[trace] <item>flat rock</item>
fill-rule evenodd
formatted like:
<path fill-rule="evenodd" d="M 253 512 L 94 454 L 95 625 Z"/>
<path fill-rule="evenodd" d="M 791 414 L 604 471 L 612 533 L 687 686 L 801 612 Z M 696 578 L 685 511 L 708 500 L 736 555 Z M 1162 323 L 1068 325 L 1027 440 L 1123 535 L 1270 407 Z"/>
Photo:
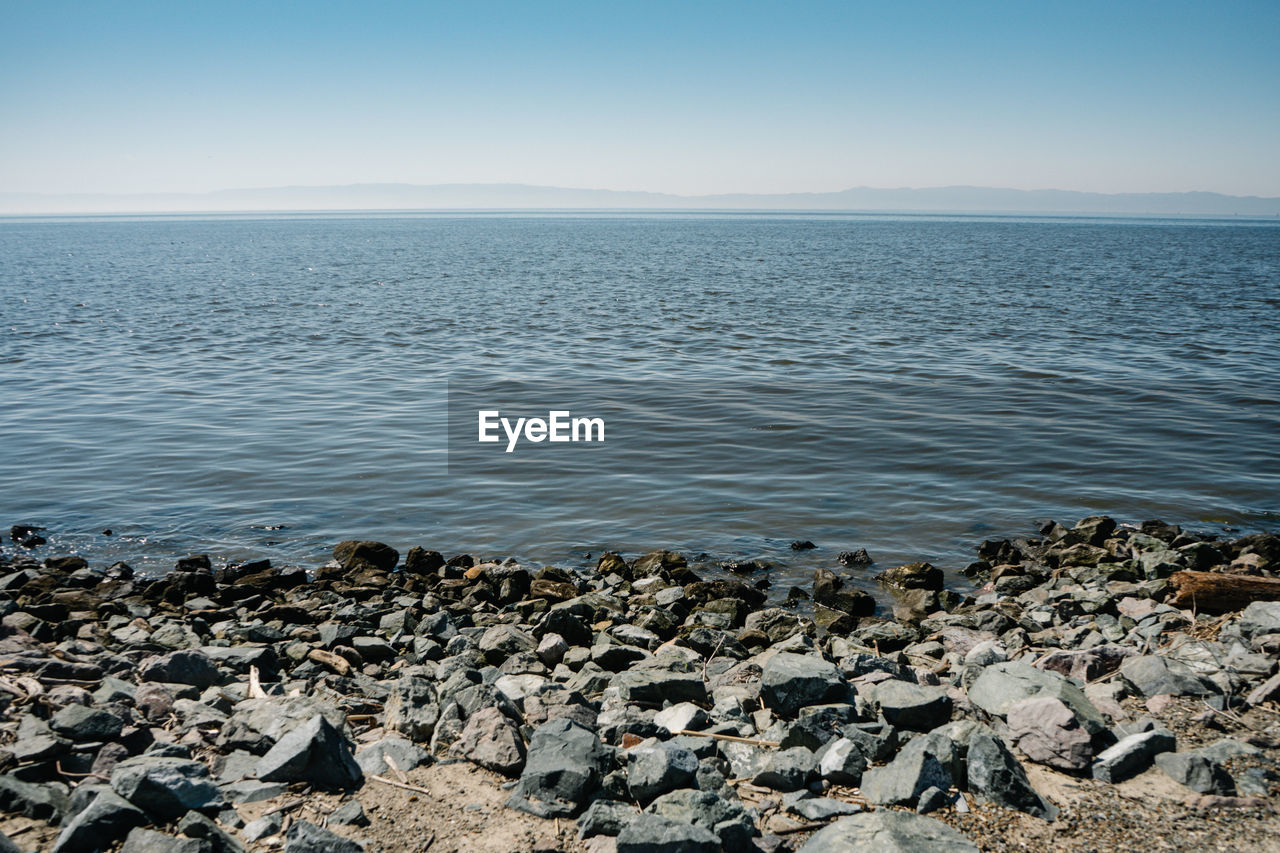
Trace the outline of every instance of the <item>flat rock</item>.
<path fill-rule="evenodd" d="M 653 746 L 638 746 L 627 752 L 627 783 L 632 796 L 641 803 L 647 803 L 659 796 L 675 789 L 693 786 L 699 763 L 693 752 L 669 743 L 659 743 Z"/>
<path fill-rule="evenodd" d="M 806 787 L 817 775 L 818 761 L 813 752 L 803 747 L 794 747 L 775 751 L 769 755 L 762 769 L 753 778 L 753 783 L 779 791 L 795 791 Z"/>
<path fill-rule="evenodd" d="M 56 733 L 75 741 L 106 741 L 116 739 L 120 734 L 124 724 L 123 719 L 106 711 L 77 704 L 70 704 L 57 711 L 49 720 L 50 728 Z"/>
<path fill-rule="evenodd" d="M 843 674 L 837 666 L 819 657 L 784 652 L 773 655 L 764 666 L 760 684 L 760 696 L 766 707 L 783 716 L 793 716 L 803 707 L 846 699 L 848 686 Z"/>
<path fill-rule="evenodd" d="M 1166 752 L 1155 755 L 1154 762 L 1165 774 L 1175 781 L 1201 794 L 1210 794 L 1222 796 L 1234 796 L 1236 792 L 1235 784 L 1230 775 L 1217 761 L 1199 751 L 1189 752 Z"/>
<path fill-rule="evenodd" d="M 220 808 L 225 805 L 225 798 L 213 780 L 207 766 L 200 762 L 181 758 L 143 755 L 119 762 L 112 771 L 110 784 L 114 791 L 129 802 L 161 820 L 176 819 L 191 810 Z"/>
<path fill-rule="evenodd" d="M 719 838 L 708 829 L 692 824 L 675 822 L 653 814 L 641 814 L 627 824 L 617 836 L 617 853 L 719 853 L 721 846 Z"/>
<path fill-rule="evenodd" d="M 979 848 L 960 833 L 938 820 L 906 812 L 883 809 L 842 818 L 815 833 L 798 853 L 911 853 L 979 853 Z"/>
<path fill-rule="evenodd" d="M 215 685 L 222 680 L 222 676 L 215 663 L 201 651 L 189 649 L 183 649 L 147 658 L 138 665 L 139 681 L 149 681 L 185 684 L 203 688 Z"/>
<path fill-rule="evenodd" d="M 1248 639 L 1263 635 L 1280 633 L 1280 601 L 1254 601 L 1244 608 L 1237 623 L 1237 627 L 1241 634 Z"/>
<path fill-rule="evenodd" d="M 869 802 L 879 805 L 914 805 L 922 793 L 930 787 L 949 789 L 953 782 L 950 772 L 934 755 L 926 751 L 920 750 L 902 754 L 887 766 L 869 768 L 863 773 L 860 787 L 863 795 Z"/>
<path fill-rule="evenodd" d="M 1023 700 L 1044 695 L 1056 697 L 1070 708 L 1088 733 L 1096 734 L 1106 729 L 1106 722 L 1098 710 L 1091 703 L 1077 684 L 1056 672 L 1046 672 L 1017 660 L 993 665 L 984 669 L 968 690 L 968 698 L 972 703 L 993 716 L 1006 716 L 1012 706 Z"/>
<path fill-rule="evenodd" d="M 1203 696 L 1212 695 L 1220 692 L 1216 686 L 1197 675 L 1191 667 L 1181 661 L 1156 655 L 1146 655 L 1125 659 L 1120 666 L 1120 677 L 1143 697 L 1151 697 L 1163 694 L 1178 696 L 1183 695 Z"/>
<path fill-rule="evenodd" d="M 1174 750 L 1177 742 L 1171 732 L 1161 729 L 1128 735 L 1096 756 L 1092 769 L 1093 777 L 1111 783 L 1121 782 L 1146 770 L 1152 763 L 1156 755 Z"/>
<path fill-rule="evenodd" d="M 130 831 L 119 853 L 212 853 L 212 846 L 202 839 L 186 838 L 179 838 L 149 829 L 138 827 Z"/>
<path fill-rule="evenodd" d="M 381 775 L 392 769 L 389 764 L 393 761 L 396 767 L 406 772 L 431 763 L 433 759 L 429 752 L 406 738 L 395 735 L 389 735 L 355 753 L 355 760 L 365 775 Z"/>
<path fill-rule="evenodd" d="M 944 689 L 892 679 L 877 683 L 872 690 L 873 701 L 890 724 L 896 727 L 916 731 L 928 731 L 947 722 L 951 718 L 952 700 Z"/>

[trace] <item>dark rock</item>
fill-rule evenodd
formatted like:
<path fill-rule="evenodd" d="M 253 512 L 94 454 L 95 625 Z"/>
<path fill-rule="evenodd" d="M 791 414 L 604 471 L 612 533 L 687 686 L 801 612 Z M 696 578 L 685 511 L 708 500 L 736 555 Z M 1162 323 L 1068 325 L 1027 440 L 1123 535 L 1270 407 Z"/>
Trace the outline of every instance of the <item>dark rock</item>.
<path fill-rule="evenodd" d="M 55 713 L 49 722 L 54 732 L 75 741 L 107 741 L 119 737 L 125 722 L 121 718 L 106 711 L 91 708 L 77 704 L 70 704 Z"/>
<path fill-rule="evenodd" d="M 424 549 L 419 546 L 415 546 L 410 549 L 405 558 L 402 571 L 411 574 L 434 574 L 445 565 L 445 560 L 439 552 Z"/>
<path fill-rule="evenodd" d="M 957 831 L 938 820 L 907 812 L 882 809 L 842 818 L 815 833 L 798 853 L 863 853 L 868 850 L 877 853 L 979 853 L 979 848 Z"/>
<path fill-rule="evenodd" d="M 1158 754 L 1154 757 L 1154 764 L 1173 780 L 1201 794 L 1212 794 L 1224 796 L 1235 796 L 1236 790 L 1232 778 L 1222 766 L 1208 756 L 1196 751 L 1179 753 L 1175 752 L 1166 752 Z"/>
<path fill-rule="evenodd" d="M 860 784 L 868 763 L 867 758 L 857 744 L 849 738 L 841 737 L 828 745 L 819 756 L 818 771 L 822 777 L 835 784 L 851 785 L 856 786 Z"/>
<path fill-rule="evenodd" d="M 323 788 L 345 788 L 359 785 L 363 778 L 363 773 L 353 756 L 350 743 L 322 715 L 317 714 L 307 722 L 284 735 L 259 761 L 256 774 L 261 781 L 305 781 Z"/>
<path fill-rule="evenodd" d="M 150 819 L 142 810 L 111 790 L 100 790 L 88 805 L 68 822 L 50 849 L 50 853 L 96 853 L 122 839 L 134 828 L 150 823 Z"/>
<path fill-rule="evenodd" d="M 626 803 L 602 799 L 598 799 L 590 805 L 578 820 L 578 839 L 583 839 L 599 835 L 616 836 L 636 815 L 635 808 Z"/>
<path fill-rule="evenodd" d="M 869 616 L 875 612 L 876 604 L 874 597 L 864 591 L 846 587 L 844 580 L 828 570 L 819 569 L 815 571 L 812 597 L 815 602 L 826 607 L 856 616 Z"/>
<path fill-rule="evenodd" d="M 634 703 L 660 708 L 667 702 L 675 703 L 685 701 L 704 704 L 707 700 L 706 686 L 701 677 L 693 673 L 680 673 L 661 670 L 637 669 L 619 673 L 613 680 L 622 698 Z"/>
<path fill-rule="evenodd" d="M 641 814 L 625 826 L 617 837 L 617 853 L 719 853 L 721 846 L 719 838 L 706 828 L 686 823 L 679 823 L 651 814 Z"/>
<path fill-rule="evenodd" d="M 1209 696 L 1220 692 L 1216 686 L 1197 675 L 1191 667 L 1181 661 L 1156 655 L 1146 655 L 1127 658 L 1120 664 L 1120 677 L 1142 696 L 1149 697 L 1162 694 L 1179 695 Z"/>
<path fill-rule="evenodd" d="M 806 540 L 795 540 L 790 543 L 791 550 L 797 551 L 812 550 L 818 548 L 813 542 Z"/>
<path fill-rule="evenodd" d="M 884 584 L 902 589 L 919 589 L 942 590 L 944 578 L 942 571 L 926 562 L 919 562 L 888 569 L 876 575 L 876 579 Z"/>
<path fill-rule="evenodd" d="M 399 559 L 399 553 L 393 548 L 380 542 L 348 540 L 338 544 L 333 551 L 334 559 L 348 572 L 370 569 L 377 571 L 388 572 L 394 569 Z"/>
<path fill-rule="evenodd" d="M 286 833 L 285 853 L 363 853 L 364 846 L 305 820 L 297 820 Z"/>
<path fill-rule="evenodd" d="M 512 777 L 517 776 L 525 763 L 525 747 L 518 728 L 511 720 L 495 707 L 486 707 L 480 709 L 468 718 L 459 739 L 451 749 L 481 767 Z"/>
<path fill-rule="evenodd" d="M 212 846 L 203 840 L 190 838 L 183 839 L 152 830 L 139 827 L 130 831 L 119 853 L 212 853 Z"/>
<path fill-rule="evenodd" d="M 686 568 L 687 564 L 686 558 L 677 553 L 666 551 L 655 551 L 636 559 L 632 568 L 635 578 L 642 578 L 657 574 L 668 573 Z"/>
<path fill-rule="evenodd" d="M 795 791 L 806 787 L 811 780 L 817 777 L 817 759 L 813 752 L 803 747 L 793 747 L 776 751 L 770 754 L 762 770 L 755 775 L 752 783 L 781 791 Z"/>
<path fill-rule="evenodd" d="M 653 746 L 636 746 L 627 753 L 627 783 L 632 796 L 641 803 L 647 803 L 659 796 L 675 789 L 693 786 L 699 763 L 693 752 L 669 743 L 659 743 Z"/>
<path fill-rule="evenodd" d="M 223 679 L 215 663 L 204 652 L 188 649 L 184 649 L 145 659 L 139 665 L 139 681 L 147 681 L 186 684 L 203 689 L 218 683 Z"/>
<path fill-rule="evenodd" d="M 1040 796 L 1031 786 L 1024 769 L 999 738 L 985 732 L 978 732 L 970 739 L 966 759 L 969 790 L 1005 807 L 1015 809 L 1046 820 L 1056 819 L 1058 809 Z"/>
<path fill-rule="evenodd" d="M 196 811 L 190 811 L 178 822 L 178 831 L 187 837 L 200 839 L 207 843 L 214 853 L 245 853 L 243 845 L 222 829 L 210 818 Z M 232 809 L 231 814 L 238 821 L 238 814 Z"/>
<path fill-rule="evenodd" d="M 895 727 L 918 731 L 928 731 L 947 722 L 951 718 L 952 700 L 943 689 L 896 680 L 887 680 L 876 684 L 872 693 L 873 700 L 887 721 Z"/>
<path fill-rule="evenodd" d="M 65 786 L 60 783 L 42 783 L 23 781 L 4 773 L 0 778 L 0 812 L 12 815 L 19 815 L 52 824 L 59 823 L 68 806 L 68 796 Z"/>
<path fill-rule="evenodd" d="M 708 829 L 716 835 L 725 850 L 749 850 L 752 837 L 758 834 L 751 816 L 739 801 L 701 790 L 681 789 L 664 795 L 653 802 L 645 811 L 676 823 L 693 825 Z"/>
<path fill-rule="evenodd" d="M 225 805 L 225 799 L 210 774 L 208 767 L 200 762 L 187 759 L 145 755 L 121 761 L 112 771 L 111 786 L 114 791 L 134 805 L 161 820 L 172 820 L 191 810 L 218 808 Z"/>
<path fill-rule="evenodd" d="M 362 805 L 358 800 L 352 799 L 341 805 L 328 816 L 327 822 L 334 825 L 369 826 L 370 822 L 363 809 Z"/>
<path fill-rule="evenodd" d="M 385 728 L 390 732 L 397 732 L 416 742 L 430 742 L 440 715 L 440 707 L 437 703 L 437 692 L 431 681 L 413 676 L 403 676 L 393 684 L 385 705 Z"/>
<path fill-rule="evenodd" d="M 917 750 L 900 756 L 886 766 L 869 768 L 863 773 L 860 788 L 863 795 L 869 802 L 881 805 L 903 805 L 914 806 L 922 793 L 932 787 L 947 789 L 951 787 L 953 781 L 949 770 L 931 753 L 921 750 Z"/>
<path fill-rule="evenodd" d="M 577 813 L 599 787 L 607 768 L 608 754 L 595 732 L 571 720 L 557 719 L 546 723 L 535 730 L 529 742 L 525 767 L 507 805 L 542 817 L 571 816 Z"/>
<path fill-rule="evenodd" d="M 783 652 L 776 654 L 765 664 L 760 684 L 760 696 L 766 707 L 781 715 L 792 716 L 802 707 L 829 702 L 842 701 L 848 697 L 848 685 L 839 668 L 819 657 Z"/>
<path fill-rule="evenodd" d="M 533 652 L 537 647 L 537 641 L 531 636 L 511 625 L 501 624 L 488 628 L 481 637 L 479 643 L 479 650 L 489 664 L 499 665 L 515 654 L 522 652 Z"/>
<path fill-rule="evenodd" d="M 1111 783 L 1121 782 L 1146 770 L 1152 763 L 1156 755 L 1174 750 L 1177 742 L 1171 733 L 1162 728 L 1128 735 L 1096 756 L 1092 771 L 1094 778 Z"/>
<path fill-rule="evenodd" d="M 801 816 L 810 821 L 826 821 L 836 817 L 855 814 L 863 810 L 861 805 L 833 799 L 828 797 L 814 797 L 802 800 L 790 806 L 790 811 Z"/>
<path fill-rule="evenodd" d="M 842 565 L 849 566 L 858 566 L 871 565 L 873 561 L 865 548 L 859 548 L 853 551 L 840 552 L 837 557 L 837 561 Z"/>

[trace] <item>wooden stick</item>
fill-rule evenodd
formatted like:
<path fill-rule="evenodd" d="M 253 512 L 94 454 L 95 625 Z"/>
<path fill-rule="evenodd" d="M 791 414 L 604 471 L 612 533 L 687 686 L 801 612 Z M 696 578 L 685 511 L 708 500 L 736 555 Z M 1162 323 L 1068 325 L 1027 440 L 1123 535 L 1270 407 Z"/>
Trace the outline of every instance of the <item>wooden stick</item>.
<path fill-rule="evenodd" d="M 258 668 L 255 666 L 250 666 L 249 675 L 249 686 L 248 690 L 250 698 L 267 698 L 267 693 L 262 689 Z"/>
<path fill-rule="evenodd" d="M 1239 574 L 1193 571 L 1179 571 L 1170 576 L 1169 580 L 1176 593 L 1169 602 L 1176 606 L 1193 606 L 1200 611 L 1220 613 L 1242 609 L 1253 601 L 1266 600 L 1280 600 L 1280 579 Z"/>
<path fill-rule="evenodd" d="M 779 742 L 770 741 L 740 737 L 731 735 L 685 730 L 682 730 L 672 733 L 677 736 L 684 736 L 703 737 L 771 748 L 776 748 L 780 746 Z"/>
<path fill-rule="evenodd" d="M 416 785 L 406 784 L 378 775 L 370 775 L 369 778 L 391 786 L 430 796 L 434 796 L 430 790 Z"/>

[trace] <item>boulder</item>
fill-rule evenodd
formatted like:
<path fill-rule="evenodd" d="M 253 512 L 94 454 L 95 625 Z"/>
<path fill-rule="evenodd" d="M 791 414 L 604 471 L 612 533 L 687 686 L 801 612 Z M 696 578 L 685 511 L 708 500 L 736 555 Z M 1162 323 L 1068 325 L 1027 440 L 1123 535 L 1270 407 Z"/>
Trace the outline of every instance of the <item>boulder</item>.
<path fill-rule="evenodd" d="M 721 846 L 719 838 L 709 830 L 700 826 L 672 821 L 653 814 L 641 814 L 628 823 L 617 836 L 616 853 L 719 853 Z"/>
<path fill-rule="evenodd" d="M 1057 698 L 1070 708 L 1087 732 L 1093 735 L 1105 730 L 1106 722 L 1076 683 L 1055 672 L 1044 671 L 1018 661 L 995 664 L 984 669 L 969 688 L 968 698 L 975 705 L 993 716 L 1005 716 L 1011 707 L 1026 699 L 1044 695 Z"/>
<path fill-rule="evenodd" d="M 119 853 L 211 853 L 212 847 L 204 840 L 191 838 L 179 838 L 149 829 L 138 827 L 130 831 Z"/>
<path fill-rule="evenodd" d="M 1156 755 L 1174 750 L 1177 742 L 1171 733 L 1163 729 L 1136 733 L 1123 738 L 1096 756 L 1092 769 L 1093 778 L 1112 783 L 1121 782 L 1146 770 L 1152 763 Z"/>
<path fill-rule="evenodd" d="M 291 731 L 279 740 L 258 762 L 256 774 L 261 781 L 272 782 L 304 781 L 321 788 L 347 788 L 359 785 L 363 779 L 363 772 L 353 756 L 351 744 L 329 722 L 323 715 L 317 714 L 306 723 Z"/>
<path fill-rule="evenodd" d="M 210 774 L 208 767 L 200 762 L 183 758 L 143 755 L 118 762 L 111 774 L 111 788 L 124 799 L 162 821 L 178 818 L 191 810 L 217 809 L 225 805 L 225 799 Z"/>
<path fill-rule="evenodd" d="M 525 747 L 518 726 L 495 707 L 484 707 L 469 717 L 457 742 L 453 745 L 452 750 L 481 767 L 511 777 L 517 776 L 525 763 Z"/>
<path fill-rule="evenodd" d="M 998 737 L 984 732 L 977 732 L 970 740 L 966 758 L 968 787 L 970 791 L 1002 806 L 1018 810 L 1046 820 L 1055 820 L 1059 810 L 1040 796 L 1032 787 L 1023 768 Z"/>
<path fill-rule="evenodd" d="M 1181 661 L 1156 655 L 1145 655 L 1127 658 L 1120 665 L 1120 677 L 1140 695 L 1150 697 L 1163 694 L 1178 695 L 1209 696 L 1220 692 L 1216 686 L 1197 675 L 1191 667 Z"/>
<path fill-rule="evenodd" d="M 1058 698 L 1051 696 L 1041 696 L 1020 701 L 1009 708 L 1007 719 L 1010 740 L 1032 761 L 1067 771 L 1078 771 L 1088 768 L 1093 758 L 1092 738 L 1081 725 L 1074 712 Z"/>
<path fill-rule="evenodd" d="M 632 796 L 641 803 L 648 803 L 660 795 L 679 788 L 693 786 L 699 762 L 693 752 L 670 743 L 659 743 L 652 746 L 636 746 L 627 753 L 627 783 Z"/>
<path fill-rule="evenodd" d="M 883 809 L 842 818 L 815 833 L 798 853 L 915 853 L 979 853 L 979 848 L 960 833 L 938 820 L 906 812 Z"/>
<path fill-rule="evenodd" d="M 914 805 L 921 794 L 930 787 L 949 789 L 953 782 L 950 772 L 934 755 L 926 751 L 921 750 L 902 754 L 887 766 L 869 768 L 863 773 L 860 787 L 863 795 L 869 802 L 879 805 Z"/>
<path fill-rule="evenodd" d="M 121 733 L 124 723 L 122 718 L 103 710 L 91 708 L 78 704 L 71 704 L 62 708 L 49 719 L 50 728 L 56 733 L 75 741 L 108 741 L 117 738 Z"/>
<path fill-rule="evenodd" d="M 394 762 L 396 768 L 406 772 L 431 763 L 433 759 L 429 752 L 405 738 L 394 735 L 389 735 L 355 753 L 355 760 L 365 775 L 382 775 L 391 769 L 390 763 Z"/>
<path fill-rule="evenodd" d="M 1201 794 L 1210 794 L 1224 796 L 1235 796 L 1236 790 L 1233 779 L 1219 763 L 1198 750 L 1189 752 L 1166 752 L 1155 755 L 1154 762 L 1165 774 L 1175 781 Z"/>
<path fill-rule="evenodd" d="M 214 685 L 222 681 L 222 676 L 214 662 L 202 651 L 191 649 L 181 649 L 162 655 L 146 658 L 138 666 L 139 681 L 148 681 L 187 684 L 203 689 Z"/>
<path fill-rule="evenodd" d="M 549 721 L 536 729 L 530 739 L 525 767 L 506 805 L 541 817 L 572 816 L 577 814 L 599 788 L 608 764 L 608 753 L 595 732 L 571 720 L 562 718 Z"/>
<path fill-rule="evenodd" d="M 399 559 L 398 551 L 386 544 L 373 541 L 364 541 L 348 540 L 339 543 L 333 550 L 334 557 L 346 572 L 352 572 L 369 569 L 376 571 L 389 572 L 395 567 Z"/>
<path fill-rule="evenodd" d="M 876 575 L 875 579 L 887 585 L 902 589 L 916 589 L 939 590 L 943 588 L 944 577 L 942 571 L 926 562 L 918 562 L 888 569 Z"/>
<path fill-rule="evenodd" d="M 760 684 L 760 696 L 766 707 L 783 716 L 794 716 L 802 707 L 846 699 L 848 691 L 848 684 L 839 668 L 819 657 L 783 652 L 773 655 L 764 666 Z"/>
<path fill-rule="evenodd" d="M 287 830 L 284 853 L 363 853 L 364 846 L 305 820 L 298 820 Z"/>
<path fill-rule="evenodd" d="M 49 849 L 49 853 L 95 853 L 126 837 L 131 829 L 151 823 L 150 818 L 142 810 L 111 790 L 100 790 L 89 804 L 68 822 Z"/>
<path fill-rule="evenodd" d="M 799 790 L 806 787 L 812 779 L 816 778 L 818 764 L 816 756 L 808 749 L 801 746 L 775 751 L 769 755 L 762 770 L 757 773 L 752 780 L 754 784 L 785 792 Z"/>
<path fill-rule="evenodd" d="M 928 686 L 897 680 L 886 680 L 875 685 L 871 694 L 874 702 L 888 722 L 895 727 L 918 731 L 928 731 L 947 722 L 951 718 L 952 700 L 942 688 Z"/>

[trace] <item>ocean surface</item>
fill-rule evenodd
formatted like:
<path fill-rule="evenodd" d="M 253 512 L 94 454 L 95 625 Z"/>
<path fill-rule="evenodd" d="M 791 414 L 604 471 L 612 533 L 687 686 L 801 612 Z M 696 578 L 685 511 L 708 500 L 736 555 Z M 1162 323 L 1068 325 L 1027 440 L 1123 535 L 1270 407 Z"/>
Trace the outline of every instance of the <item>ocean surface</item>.
<path fill-rule="evenodd" d="M 921 559 L 958 571 L 983 537 L 1035 534 L 1035 520 L 1108 513 L 1130 522 L 1156 517 L 1208 532 L 1280 530 L 1280 226 L 1270 221 L 688 213 L 684 214 L 404 214 L 0 219 L 0 524 L 42 524 L 51 543 L 38 554 L 83 553 L 98 565 L 117 558 L 158 573 L 189 552 L 316 566 L 345 538 L 570 566 L 590 566 L 602 550 L 676 549 L 711 560 L 770 559 L 775 590 L 801 583 L 843 551 L 865 546 L 880 567 Z M 525 416 L 560 408 L 604 417 L 605 444 L 543 444 L 514 450 L 475 443 L 475 411 L 490 405 Z M 816 550 L 792 551 L 792 540 L 812 540 Z"/>

